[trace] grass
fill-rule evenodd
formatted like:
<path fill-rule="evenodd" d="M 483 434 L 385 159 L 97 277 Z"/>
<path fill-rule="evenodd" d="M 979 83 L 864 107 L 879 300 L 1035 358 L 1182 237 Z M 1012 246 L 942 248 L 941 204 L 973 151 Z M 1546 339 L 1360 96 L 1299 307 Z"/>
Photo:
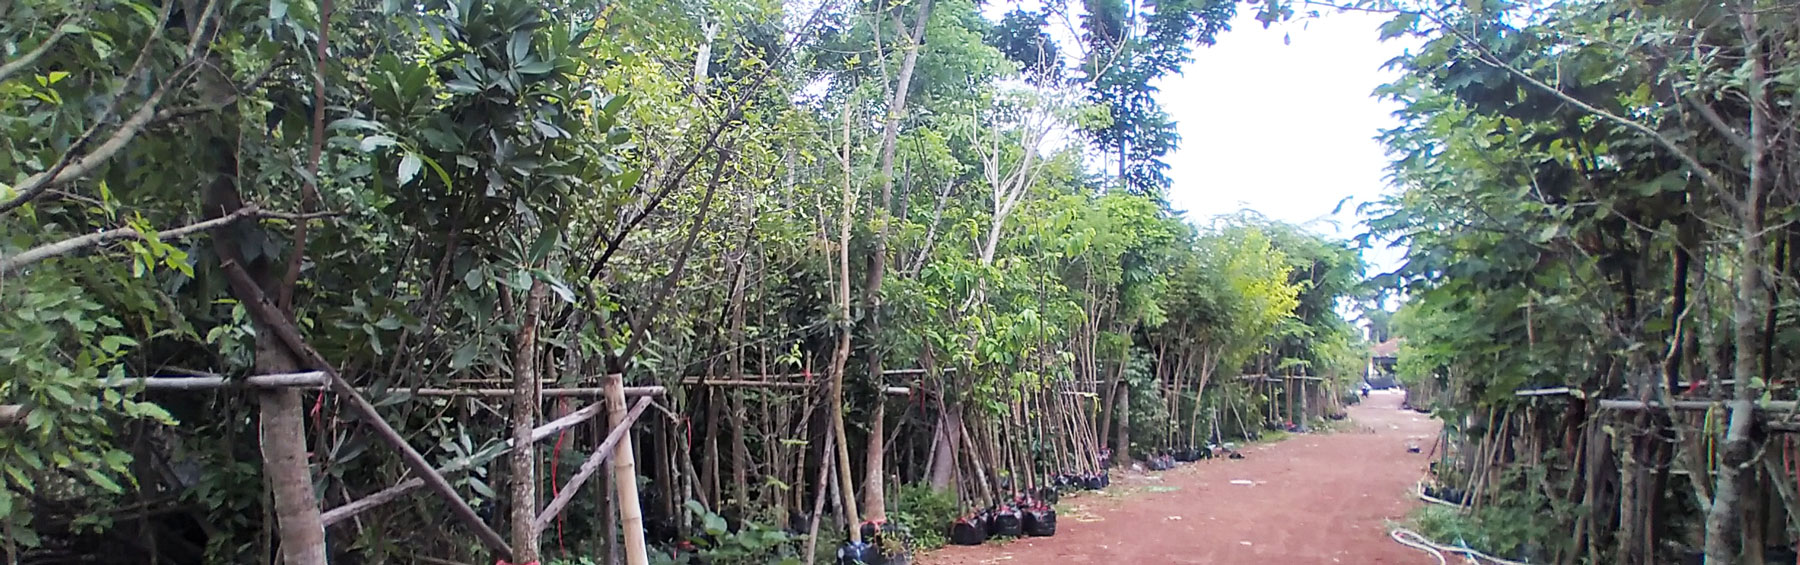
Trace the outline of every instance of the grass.
<path fill-rule="evenodd" d="M 1291 438 L 1292 434 L 1284 430 L 1265 430 L 1259 439 L 1246 443 L 1259 444 L 1268 444 L 1277 443 Z"/>

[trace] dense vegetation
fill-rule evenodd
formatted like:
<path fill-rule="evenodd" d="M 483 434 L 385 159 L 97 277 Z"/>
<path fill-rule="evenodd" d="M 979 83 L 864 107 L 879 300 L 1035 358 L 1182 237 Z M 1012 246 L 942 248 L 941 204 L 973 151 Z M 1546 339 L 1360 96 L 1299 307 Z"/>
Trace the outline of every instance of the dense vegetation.
<path fill-rule="evenodd" d="M 1407 294 L 1393 327 L 1405 339 L 1398 365 L 1416 393 L 1432 397 L 1451 439 L 1436 477 L 1475 506 L 1470 518 L 1489 550 L 1541 562 L 1672 563 L 1703 551 L 1707 563 L 1762 562 L 1768 547 L 1793 546 L 1799 524 L 1788 411 L 1779 401 L 1795 400 L 1794 364 L 1800 329 L 1794 324 L 1796 181 L 1800 166 L 1795 103 L 1800 92 L 1800 14 L 1789 1 L 1649 2 L 1611 0 L 1590 2 L 1380 3 L 1364 7 L 1395 14 L 1385 34 L 1418 34 L 1424 46 L 1395 62 L 1406 75 L 1382 91 L 1403 104 L 1401 127 L 1385 133 L 1402 193 L 1370 209 L 1371 237 L 1396 239 L 1408 248 L 1406 265 L 1386 281 Z"/>
<path fill-rule="evenodd" d="M 1245 386 L 1239 373 L 1349 377 L 1362 369 L 1362 346 L 1339 308 L 1357 295 L 1363 264 L 1354 246 L 1247 214 L 1190 226 L 1164 203 L 1166 159 L 1179 141 L 1151 86 L 1221 34 L 1238 7 L 1226 0 L 1104 1 L 989 17 L 969 0 L 845 3 L 455 0 L 423 2 L 28 0 L 0 5 L 0 395 L 0 556 L 26 564 L 79 558 L 228 563 L 492 558 L 445 498 L 419 494 L 352 515 L 328 511 L 417 475 L 391 442 L 402 442 L 439 468 L 482 520 L 510 534 L 511 562 L 604 558 L 616 542 L 610 489 L 596 481 L 545 529 L 531 521 L 607 433 L 593 421 L 500 459 L 507 438 L 530 445 L 533 428 L 595 400 L 544 391 L 598 388 L 605 374 L 669 390 L 632 428 L 651 537 L 661 544 L 692 538 L 716 559 L 761 563 L 804 552 L 790 534 L 823 517 L 828 540 L 859 536 L 860 521 L 906 523 L 926 542 L 957 512 L 1098 464 L 1109 446 L 1116 462 L 1247 433 L 1273 418 L 1319 417 L 1330 403 L 1316 401 L 1305 415 L 1274 409 L 1284 389 Z M 327 369 L 344 380 L 330 390 L 230 386 L 204 391 L 145 390 L 145 378 L 284 374 Z"/>

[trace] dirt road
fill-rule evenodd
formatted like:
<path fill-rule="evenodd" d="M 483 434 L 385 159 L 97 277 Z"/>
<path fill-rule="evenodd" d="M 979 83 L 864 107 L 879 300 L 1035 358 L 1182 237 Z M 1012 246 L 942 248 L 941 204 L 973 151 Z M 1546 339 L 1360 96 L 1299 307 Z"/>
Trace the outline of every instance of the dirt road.
<path fill-rule="evenodd" d="M 1351 423 L 1345 432 L 1297 435 L 1278 443 L 1244 448 L 1245 459 L 1203 461 L 1158 474 L 1124 474 L 1108 491 L 1064 498 L 1056 537 L 1020 539 L 1006 544 L 945 548 L 920 559 L 926 565 L 1018 564 L 1260 564 L 1283 565 L 1332 564 L 1436 564 L 1435 559 L 1388 539 L 1385 521 L 1400 519 L 1418 503 L 1408 493 L 1427 465 L 1426 455 L 1406 452 L 1409 441 L 1428 448 L 1439 424 L 1427 416 L 1399 408 L 1402 394 L 1377 392 L 1361 406 L 1350 408 Z"/>

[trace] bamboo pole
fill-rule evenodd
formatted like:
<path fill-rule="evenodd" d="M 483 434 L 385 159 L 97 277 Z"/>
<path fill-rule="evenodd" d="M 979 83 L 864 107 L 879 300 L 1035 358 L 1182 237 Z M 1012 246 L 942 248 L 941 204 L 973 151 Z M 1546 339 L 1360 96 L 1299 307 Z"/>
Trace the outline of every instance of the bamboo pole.
<path fill-rule="evenodd" d="M 415 397 L 510 397 L 514 395 L 514 389 L 458 389 L 424 388 L 414 389 L 394 388 L 387 391 L 391 393 L 405 392 Z M 541 391 L 543 398 L 566 397 L 601 397 L 607 395 L 606 388 L 548 388 Z M 659 386 L 639 386 L 635 387 L 622 387 L 625 397 L 658 396 L 666 395 L 666 388 Z"/>
<path fill-rule="evenodd" d="M 648 558 L 643 525 L 643 520 L 637 485 L 637 476 L 633 447 L 629 434 L 624 434 L 616 445 L 612 465 L 623 533 L 627 565 L 648 565 Z M 625 389 L 621 375 L 615 374 L 607 376 L 606 391 L 609 424 L 616 429 L 626 425 Z"/>
<path fill-rule="evenodd" d="M 1638 400 L 1617 400 L 1603 399 L 1598 402 L 1598 407 L 1603 410 L 1636 411 L 1655 409 L 1662 409 L 1666 406 L 1672 405 L 1674 410 L 1686 410 L 1701 411 L 1710 409 L 1715 403 L 1707 400 L 1678 400 L 1668 405 L 1654 401 L 1647 402 Z M 1800 402 L 1792 401 L 1764 401 L 1754 403 L 1757 411 L 1772 411 L 1791 412 L 1800 406 Z"/>

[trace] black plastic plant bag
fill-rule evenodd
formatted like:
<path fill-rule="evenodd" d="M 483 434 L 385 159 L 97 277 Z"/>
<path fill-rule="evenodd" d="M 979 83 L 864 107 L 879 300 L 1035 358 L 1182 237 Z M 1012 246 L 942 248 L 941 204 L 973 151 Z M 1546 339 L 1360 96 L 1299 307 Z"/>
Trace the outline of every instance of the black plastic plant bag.
<path fill-rule="evenodd" d="M 989 523 L 989 533 L 994 537 L 1019 537 L 1023 535 L 1021 514 L 1018 509 L 1009 505 L 1000 507 L 994 511 Z"/>
<path fill-rule="evenodd" d="M 887 565 L 887 561 L 876 546 L 862 542 L 848 542 L 839 548 L 836 561 L 837 565 Z"/>
<path fill-rule="evenodd" d="M 1054 509 L 1047 506 L 1042 506 L 1025 510 L 1022 515 L 1022 529 L 1026 535 L 1034 537 L 1047 537 L 1054 536 L 1056 532 L 1056 513 Z"/>
<path fill-rule="evenodd" d="M 952 544 L 968 546 L 979 545 L 985 542 L 988 536 L 986 520 L 977 515 L 963 516 L 952 524 L 950 539 Z"/>

